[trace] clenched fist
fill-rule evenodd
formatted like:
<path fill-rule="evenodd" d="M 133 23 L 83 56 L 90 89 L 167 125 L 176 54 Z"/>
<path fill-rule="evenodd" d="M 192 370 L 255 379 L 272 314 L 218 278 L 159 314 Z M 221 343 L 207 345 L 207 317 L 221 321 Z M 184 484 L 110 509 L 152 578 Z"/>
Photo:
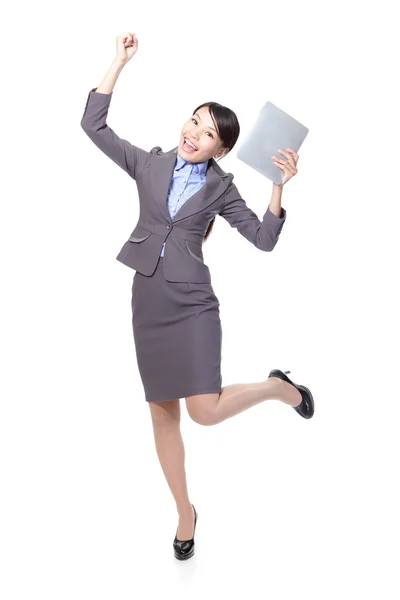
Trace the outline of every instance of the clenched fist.
<path fill-rule="evenodd" d="M 138 49 L 138 39 L 134 33 L 127 32 L 116 37 L 116 41 L 117 55 L 118 59 L 124 63 L 127 63 L 134 55 Z"/>

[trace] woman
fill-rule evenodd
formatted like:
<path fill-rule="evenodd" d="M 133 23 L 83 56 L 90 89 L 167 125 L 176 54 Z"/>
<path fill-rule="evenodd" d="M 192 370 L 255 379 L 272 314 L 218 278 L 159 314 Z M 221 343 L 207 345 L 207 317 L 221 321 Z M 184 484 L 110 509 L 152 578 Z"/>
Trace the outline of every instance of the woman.
<path fill-rule="evenodd" d="M 202 242 L 208 237 L 217 214 L 223 217 L 256 247 L 270 252 L 276 244 L 287 213 L 281 206 L 282 187 L 297 173 L 298 154 L 293 150 L 281 151 L 284 158 L 272 157 L 274 162 L 284 173 L 281 185 L 273 184 L 272 198 L 262 221 L 246 205 L 232 181 L 233 175 L 222 170 L 213 159 L 220 159 L 234 147 L 239 135 L 239 124 L 233 111 L 216 103 L 205 103 L 196 108 L 182 128 L 179 146 L 171 152 L 163 152 L 158 145 L 148 152 L 117 136 L 106 122 L 113 88 L 122 69 L 138 50 L 138 41 L 135 34 L 128 33 L 117 36 L 117 54 L 101 84 L 90 91 L 81 125 L 93 142 L 136 181 L 140 203 L 140 220 L 116 258 L 135 270 L 132 289 L 132 322 L 138 366 L 151 414 L 158 457 L 177 506 L 179 521 L 173 545 L 176 558 L 184 560 L 193 556 L 197 513 L 188 496 L 184 463 L 184 447 L 180 429 L 180 398 L 185 397 L 188 412 L 192 419 L 203 425 L 216 424 L 268 399 L 277 399 L 292 407 L 304 418 L 311 418 L 315 410 L 311 392 L 305 387 L 294 383 L 278 368 L 271 371 L 267 380 L 252 384 L 235 384 L 222 387 L 220 366 L 222 337 L 218 298 L 214 293 L 208 268 L 203 261 Z"/>

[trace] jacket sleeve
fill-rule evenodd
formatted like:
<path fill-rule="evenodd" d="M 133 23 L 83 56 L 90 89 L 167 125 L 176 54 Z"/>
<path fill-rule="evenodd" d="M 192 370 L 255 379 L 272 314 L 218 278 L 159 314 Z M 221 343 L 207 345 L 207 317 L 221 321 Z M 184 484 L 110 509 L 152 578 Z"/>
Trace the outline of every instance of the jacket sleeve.
<path fill-rule="evenodd" d="M 146 166 L 156 151 L 160 149 L 159 145 L 149 152 L 133 145 L 126 140 L 119 137 L 108 125 L 106 121 L 109 108 L 112 96 L 112 92 L 109 94 L 99 93 L 93 88 L 89 93 L 81 122 L 81 126 L 88 136 L 98 148 L 133 178 L 136 179 L 137 174 Z"/>
<path fill-rule="evenodd" d="M 286 219 L 286 210 L 281 207 L 281 216 L 277 217 L 268 207 L 261 222 L 253 211 L 247 206 L 245 201 L 241 196 L 235 184 L 231 183 L 225 197 L 225 202 L 219 214 L 228 221 L 231 227 L 235 227 L 241 234 L 257 248 L 264 251 L 272 251 L 277 242 L 284 223 Z"/>

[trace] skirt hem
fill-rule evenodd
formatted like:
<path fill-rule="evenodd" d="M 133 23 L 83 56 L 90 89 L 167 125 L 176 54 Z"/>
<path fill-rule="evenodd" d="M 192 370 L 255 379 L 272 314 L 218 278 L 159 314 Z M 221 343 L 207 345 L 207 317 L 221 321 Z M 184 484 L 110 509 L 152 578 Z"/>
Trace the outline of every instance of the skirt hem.
<path fill-rule="evenodd" d="M 174 400 L 179 399 L 181 399 L 190 396 L 196 395 L 200 395 L 212 393 L 217 393 L 221 394 L 222 392 L 222 388 L 221 388 L 217 390 L 215 389 L 203 391 L 197 391 L 186 394 L 178 398 L 173 398 Z M 157 402 L 170 401 L 171 399 L 172 398 L 153 400 L 155 399 L 149 400 L 145 397 L 146 402 Z"/>

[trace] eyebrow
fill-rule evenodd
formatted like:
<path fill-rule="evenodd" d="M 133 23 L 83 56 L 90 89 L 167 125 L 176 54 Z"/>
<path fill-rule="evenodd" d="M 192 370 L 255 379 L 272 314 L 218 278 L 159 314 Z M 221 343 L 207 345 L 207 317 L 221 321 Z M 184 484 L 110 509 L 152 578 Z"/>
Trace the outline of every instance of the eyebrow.
<path fill-rule="evenodd" d="M 218 132 L 212 127 L 208 126 L 208 128 L 213 129 L 217 134 L 218 136 Z M 195 113 L 195 114 L 201 121 L 201 117 L 197 114 L 199 113 Z"/>

